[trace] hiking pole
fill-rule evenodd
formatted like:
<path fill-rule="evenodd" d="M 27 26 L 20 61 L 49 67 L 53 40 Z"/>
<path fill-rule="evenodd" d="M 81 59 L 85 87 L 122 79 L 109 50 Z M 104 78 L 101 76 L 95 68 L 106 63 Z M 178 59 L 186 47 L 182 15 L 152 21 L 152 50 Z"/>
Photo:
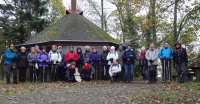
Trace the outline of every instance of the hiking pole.
<path fill-rule="evenodd" d="M 44 82 L 44 78 L 45 70 L 45 66 L 43 66 L 43 84 Z"/>

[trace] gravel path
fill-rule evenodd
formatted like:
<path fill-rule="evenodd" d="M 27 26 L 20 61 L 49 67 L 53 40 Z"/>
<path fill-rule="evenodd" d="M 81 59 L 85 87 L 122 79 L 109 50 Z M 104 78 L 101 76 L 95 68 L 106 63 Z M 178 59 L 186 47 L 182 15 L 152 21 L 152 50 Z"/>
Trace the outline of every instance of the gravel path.
<path fill-rule="evenodd" d="M 53 84 L 52 87 L 48 88 L 51 84 L 39 90 L 30 92 L 31 93 L 26 93 L 14 95 L 5 96 L 4 94 L 0 94 L 0 104 L 134 104 L 134 103 L 130 101 L 130 97 L 141 93 L 141 91 L 155 90 L 161 86 L 163 85 L 161 84 L 145 84 L 145 83 L 141 81 L 135 82 L 129 83 L 131 84 L 123 83 L 114 83 L 106 82 L 102 81 L 104 82 L 85 82 L 77 84 L 72 84 L 66 83 L 62 84 L 62 87 L 56 88 L 55 89 Z"/>

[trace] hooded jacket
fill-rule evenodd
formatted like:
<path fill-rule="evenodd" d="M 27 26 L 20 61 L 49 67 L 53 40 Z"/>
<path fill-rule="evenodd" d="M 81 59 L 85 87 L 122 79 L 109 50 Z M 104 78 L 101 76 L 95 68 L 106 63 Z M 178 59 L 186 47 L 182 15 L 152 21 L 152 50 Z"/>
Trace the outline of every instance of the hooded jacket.
<path fill-rule="evenodd" d="M 145 56 L 148 61 L 149 66 L 151 61 L 152 63 L 153 61 L 154 65 L 157 65 L 158 63 L 157 64 L 158 58 L 159 53 L 157 49 L 152 49 L 154 50 L 148 49 Z"/>
<path fill-rule="evenodd" d="M 60 63 L 62 61 L 62 57 L 60 53 L 56 51 L 57 52 L 50 51 L 49 54 L 50 63 L 51 62 L 55 63 L 53 64 Z"/>
<path fill-rule="evenodd" d="M 135 63 L 136 55 L 133 49 L 126 49 L 123 55 L 123 62 L 127 64 L 134 64 Z"/>
<path fill-rule="evenodd" d="M 29 64 L 29 66 L 31 66 L 35 63 L 37 62 L 37 54 L 28 53 L 27 59 Z"/>
<path fill-rule="evenodd" d="M 97 62 L 101 62 L 101 56 L 97 51 L 96 53 L 92 52 L 89 54 L 89 63 L 93 63 L 92 64 Z"/>
<path fill-rule="evenodd" d="M 187 54 L 186 49 L 185 49 L 181 47 L 179 48 L 177 48 L 175 49 L 173 54 L 174 58 L 174 62 L 177 64 L 186 63 L 187 65 L 188 61 L 188 57 Z"/>
<path fill-rule="evenodd" d="M 7 49 L 3 52 L 3 56 L 2 54 L 3 58 L 3 62 L 4 61 L 3 63 L 6 65 L 9 65 L 13 63 L 17 58 L 17 56 L 16 52 L 13 51 L 9 49 Z"/>
<path fill-rule="evenodd" d="M 112 60 L 118 60 L 119 58 L 119 56 L 117 52 L 115 51 L 113 52 L 109 52 L 106 59 L 107 59 L 108 63 L 108 65 L 111 65 L 112 64 Z"/>
<path fill-rule="evenodd" d="M 66 51 L 64 58 L 66 63 L 68 63 L 72 61 L 73 61 L 77 62 L 79 58 L 78 54 L 76 53 L 78 52 L 72 52 L 68 51 L 67 53 Z"/>
<path fill-rule="evenodd" d="M 173 57 L 173 52 L 171 48 L 167 47 L 168 48 L 162 48 L 159 53 L 159 58 L 164 59 L 172 59 Z"/>
<path fill-rule="evenodd" d="M 48 67 L 49 62 L 50 60 L 49 61 L 49 57 L 48 53 L 44 52 L 40 52 L 42 53 L 38 54 L 37 58 L 38 66 L 41 67 Z"/>
<path fill-rule="evenodd" d="M 84 56 L 81 48 L 77 48 L 77 53 L 79 58 L 77 62 L 79 64 L 83 64 L 84 62 Z"/>

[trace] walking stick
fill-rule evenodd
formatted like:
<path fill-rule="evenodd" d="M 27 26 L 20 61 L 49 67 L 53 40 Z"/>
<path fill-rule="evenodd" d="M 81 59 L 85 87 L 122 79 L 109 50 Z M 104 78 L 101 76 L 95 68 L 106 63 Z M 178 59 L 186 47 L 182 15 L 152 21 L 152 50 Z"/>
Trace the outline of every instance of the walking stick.
<path fill-rule="evenodd" d="M 45 81 L 44 82 L 45 79 L 45 75 L 44 77 L 45 73 L 45 66 L 43 66 L 43 84 Z"/>

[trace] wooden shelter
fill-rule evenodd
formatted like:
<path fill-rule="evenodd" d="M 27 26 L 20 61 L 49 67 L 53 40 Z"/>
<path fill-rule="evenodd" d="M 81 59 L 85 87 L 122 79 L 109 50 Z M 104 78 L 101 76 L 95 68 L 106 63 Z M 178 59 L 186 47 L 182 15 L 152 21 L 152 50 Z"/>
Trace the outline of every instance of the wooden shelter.
<path fill-rule="evenodd" d="M 79 13 L 77 13 L 76 8 L 76 0 L 72 0 L 72 8 L 69 13 L 68 11 L 66 14 L 66 15 L 59 20 L 54 24 L 53 24 L 46 28 L 38 34 L 37 34 L 29 39 L 29 40 L 24 43 L 26 44 L 21 44 L 20 46 L 22 45 L 27 46 L 42 45 L 48 45 L 57 44 L 65 46 L 83 46 L 87 45 L 92 46 L 101 46 L 105 45 L 108 46 L 115 45 L 113 46 L 118 46 L 115 39 L 114 39 L 107 33 L 87 19 Z"/>

